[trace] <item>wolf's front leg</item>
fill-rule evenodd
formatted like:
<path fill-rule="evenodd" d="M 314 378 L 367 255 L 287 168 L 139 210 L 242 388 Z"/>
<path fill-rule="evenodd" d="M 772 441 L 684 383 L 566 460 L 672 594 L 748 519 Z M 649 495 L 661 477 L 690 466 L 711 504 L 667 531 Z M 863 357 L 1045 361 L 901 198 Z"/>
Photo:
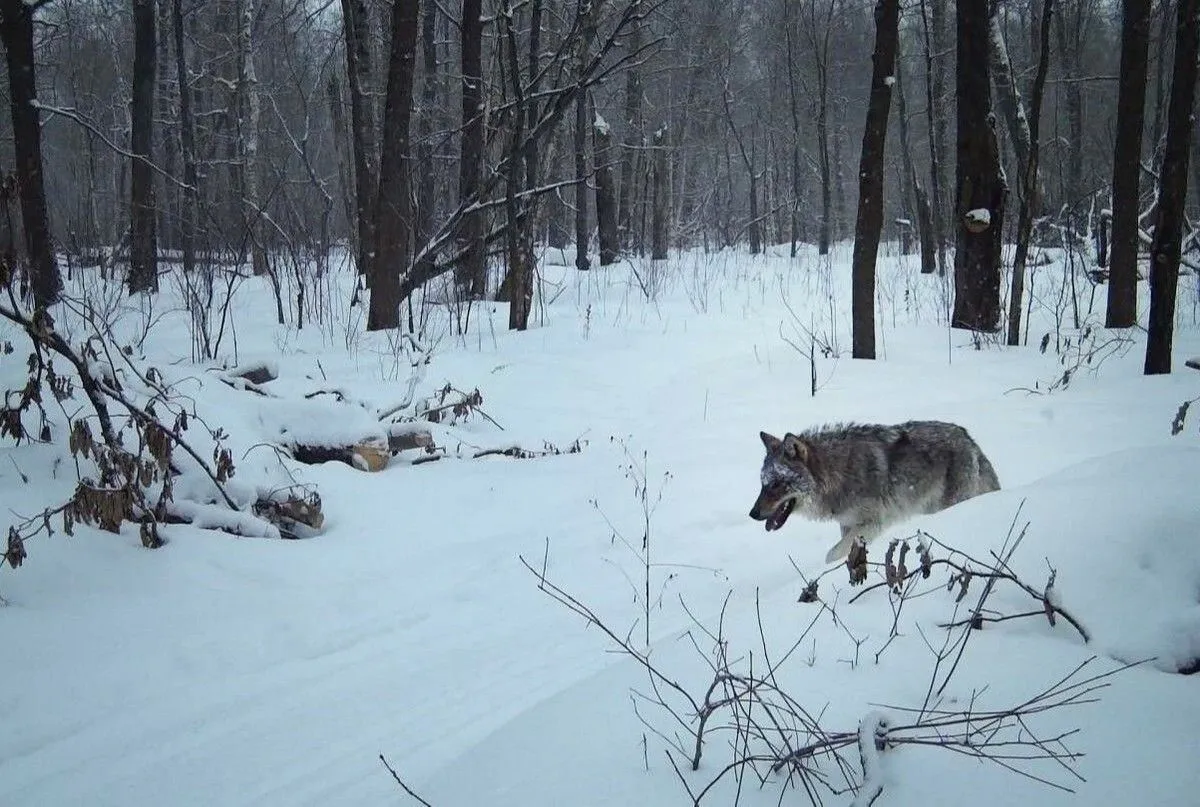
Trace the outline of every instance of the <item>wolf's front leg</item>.
<path fill-rule="evenodd" d="M 825 559 L 825 563 L 831 563 L 846 556 L 855 540 L 860 538 L 869 543 L 881 533 L 881 525 L 875 522 L 866 522 L 858 524 L 841 524 L 841 540 L 832 548 L 828 551 Z"/>

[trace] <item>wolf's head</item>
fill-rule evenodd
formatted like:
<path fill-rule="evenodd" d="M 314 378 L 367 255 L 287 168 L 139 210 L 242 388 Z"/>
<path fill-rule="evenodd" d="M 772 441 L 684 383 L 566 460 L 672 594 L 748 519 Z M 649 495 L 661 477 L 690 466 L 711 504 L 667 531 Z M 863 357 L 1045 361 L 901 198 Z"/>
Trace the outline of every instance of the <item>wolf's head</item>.
<path fill-rule="evenodd" d="M 815 489 L 815 482 L 810 466 L 811 461 L 809 447 L 801 438 L 789 433 L 782 440 L 762 431 L 760 435 L 767 452 L 761 470 L 761 491 L 748 515 L 754 520 L 765 521 L 766 531 L 777 530 L 782 526 L 798 503 L 803 504 Z"/>

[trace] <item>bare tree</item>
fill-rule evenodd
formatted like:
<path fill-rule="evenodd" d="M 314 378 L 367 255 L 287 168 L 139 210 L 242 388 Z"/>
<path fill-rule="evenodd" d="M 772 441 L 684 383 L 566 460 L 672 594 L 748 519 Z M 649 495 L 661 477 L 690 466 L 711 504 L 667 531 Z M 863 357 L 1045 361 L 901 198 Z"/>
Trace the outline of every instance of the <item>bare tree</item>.
<path fill-rule="evenodd" d="M 598 113 L 593 113 L 593 140 L 596 165 L 596 197 L 595 201 L 598 233 L 599 265 L 606 266 L 616 262 L 620 250 L 616 188 L 614 188 L 612 134 L 609 125 Z"/>
<path fill-rule="evenodd" d="M 132 67 L 131 132 L 130 149 L 132 156 L 130 171 L 130 268 L 127 281 L 130 293 L 152 292 L 158 289 L 157 263 L 156 212 L 153 169 L 154 109 L 157 46 L 156 35 L 156 9 L 154 0 L 133 0 L 134 54 Z"/>
<path fill-rule="evenodd" d="M 899 37 L 899 0 L 877 0 L 875 11 L 876 32 L 871 89 L 864 129 L 859 173 L 860 185 L 852 268 L 852 292 L 853 358 L 875 359 L 875 267 L 883 220 L 884 163 L 891 96 Z"/>
<path fill-rule="evenodd" d="M 44 308 L 57 301 L 62 285 L 49 226 L 43 177 L 42 136 L 39 109 L 37 104 L 36 59 L 34 44 L 34 14 L 49 1 L 0 0 L 0 37 L 6 53 L 16 173 L 24 234 L 30 269 L 30 284 L 36 305 Z"/>
<path fill-rule="evenodd" d="M 1139 242 L 1139 217 L 1142 139 L 1144 120 L 1151 6 L 1150 0 L 1122 0 L 1122 26 L 1116 133 L 1112 164 L 1112 222 L 1106 316 L 1106 327 L 1115 328 L 1131 327 L 1136 324 L 1137 292 L 1137 261 Z"/>
<path fill-rule="evenodd" d="M 1151 250 L 1150 273 L 1150 307 L 1144 372 L 1148 375 L 1169 373 L 1171 369 L 1174 315 L 1185 215 L 1190 141 L 1193 129 L 1192 114 L 1200 48 L 1200 0 L 1177 0 L 1177 28 L 1165 148 L 1160 173 L 1157 220 Z"/>
<path fill-rule="evenodd" d="M 172 18 L 175 49 L 175 61 L 179 98 L 179 125 L 184 173 L 184 186 L 180 208 L 180 242 L 182 265 L 185 275 L 191 276 L 196 268 L 195 241 L 197 229 L 198 198 L 199 194 L 194 123 L 192 115 L 192 93 L 188 75 L 185 41 L 185 26 L 181 0 L 172 0 Z"/>
<path fill-rule="evenodd" d="M 391 40 L 378 187 L 379 191 L 376 226 L 377 251 L 374 262 L 367 326 L 368 330 L 382 330 L 399 327 L 399 306 L 402 301 L 401 275 L 408 271 L 410 253 L 412 249 L 414 220 L 410 190 L 409 160 L 409 131 L 412 109 L 416 47 L 418 31 L 419 0 L 395 0 L 392 11 Z"/>
<path fill-rule="evenodd" d="M 1018 186 L 1019 200 L 1018 225 L 1008 313 L 1007 345 L 1019 346 L 1026 265 L 1031 242 L 1034 215 L 1039 203 L 1042 185 L 1038 177 L 1040 154 L 1040 126 L 1042 106 L 1049 65 L 1049 46 L 1054 0 L 1042 0 L 1042 15 L 1039 57 L 1032 91 L 1031 116 L 1028 122 L 1030 141 L 1028 158 L 1023 167 Z"/>
<path fill-rule="evenodd" d="M 1000 255 L 1006 190 L 1002 174 L 991 99 L 989 69 L 988 0 L 960 0 L 956 5 L 957 27 L 957 136 L 955 292 L 952 327 L 993 332 L 999 324 Z"/>

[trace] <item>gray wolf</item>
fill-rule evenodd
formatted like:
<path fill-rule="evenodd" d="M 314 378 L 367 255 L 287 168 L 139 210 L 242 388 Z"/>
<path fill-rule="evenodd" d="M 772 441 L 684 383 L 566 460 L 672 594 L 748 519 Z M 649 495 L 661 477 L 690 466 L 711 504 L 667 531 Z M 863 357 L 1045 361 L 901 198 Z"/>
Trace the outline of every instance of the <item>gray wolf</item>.
<path fill-rule="evenodd" d="M 759 434 L 767 452 L 761 470 L 761 491 L 748 516 L 764 523 L 767 531 L 780 529 L 794 510 L 813 520 L 836 521 L 841 527 L 841 539 L 827 554 L 826 563 L 846 555 L 854 541 L 860 537 L 869 542 L 889 526 L 913 515 L 935 513 L 968 499 L 1001 488 L 992 464 L 964 427 L 955 424 L 936 421 L 911 421 L 895 425 L 836 424 L 778 438 L 763 431 Z"/>

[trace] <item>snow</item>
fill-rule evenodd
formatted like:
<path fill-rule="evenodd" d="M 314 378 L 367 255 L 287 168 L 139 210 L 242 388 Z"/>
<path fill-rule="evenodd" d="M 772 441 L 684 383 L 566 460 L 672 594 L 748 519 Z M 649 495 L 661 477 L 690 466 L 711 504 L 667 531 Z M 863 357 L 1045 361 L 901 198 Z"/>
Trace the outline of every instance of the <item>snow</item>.
<path fill-rule="evenodd" d="M 266 279 L 247 280 L 234 302 L 240 356 L 222 355 L 216 369 L 267 356 L 278 374 L 266 397 L 225 385 L 207 366 L 190 365 L 186 313 L 170 313 L 145 342 L 146 357 L 212 427 L 222 426 L 237 467 L 231 491 L 241 507 L 277 485 L 314 484 L 324 501 L 325 530 L 311 540 L 281 541 L 210 503 L 212 484 L 188 467 L 174 505 L 207 523 L 238 527 L 243 536 L 168 524 L 163 549 L 142 550 L 135 528 L 114 536 L 77 524 L 74 536 L 30 539 L 22 568 L 1 568 L 0 805 L 365 805 L 409 803 L 377 758 L 381 752 L 415 791 L 434 805 L 682 804 L 690 801 L 664 752 L 667 744 L 637 718 L 629 690 L 647 690 L 645 672 L 541 591 L 522 557 L 636 643 L 679 683 L 700 696 L 711 677 L 709 643 L 687 612 L 712 630 L 720 619 L 734 664 L 760 664 L 764 638 L 778 660 L 812 621 L 811 633 L 778 672 L 780 684 L 833 731 L 871 734 L 885 714 L 893 731 L 927 694 L 943 623 L 961 617 L 940 566 L 896 615 L 885 587 L 857 596 L 841 568 L 820 579 L 819 592 L 839 619 L 797 599 L 837 536 L 837 526 L 794 517 L 770 535 L 746 515 L 759 489 L 760 430 L 780 434 L 831 421 L 951 420 L 966 426 L 994 463 L 1004 489 L 896 526 L 868 547 L 877 562 L 889 540 L 923 533 L 981 560 L 1000 552 L 1010 528 L 1027 530 L 1010 566 L 1031 587 L 1065 609 L 1092 635 L 1087 645 L 1067 622 L 1037 613 L 974 631 L 942 702 L 998 709 L 1033 696 L 1094 655 L 1091 674 L 1150 659 L 1107 680 L 1093 702 L 1032 718 L 1031 731 L 1078 730 L 1079 782 L 1052 764 L 1035 769 L 1078 790 L 1073 796 L 944 749 L 895 743 L 866 761 L 882 805 L 926 805 L 966 791 L 977 805 L 1186 804 L 1200 788 L 1193 741 L 1200 714 L 1194 679 L 1170 672 L 1200 656 L 1200 508 L 1195 499 L 1200 430 L 1193 419 L 1173 438 L 1169 427 L 1180 402 L 1197 396 L 1194 373 L 1141 377 L 1142 343 L 1078 371 L 1067 388 L 1040 393 L 1064 371 L 1052 337 L 1062 266 L 1038 267 L 1029 346 L 1009 349 L 945 328 L 946 279 L 928 276 L 886 244 L 878 261 L 879 361 L 816 357 L 821 390 L 810 396 L 810 362 L 781 339 L 796 322 L 834 344 L 849 346 L 849 244 L 826 262 L 811 251 L 689 253 L 577 274 L 571 248 L 542 256 L 547 301 L 527 333 L 507 333 L 504 305 L 477 305 L 464 336 L 455 335 L 452 307 L 430 306 L 433 356 L 415 396 L 430 400 L 443 385 L 482 390 L 487 419 L 428 425 L 437 439 L 484 447 L 586 444 L 579 453 L 524 459 L 470 455 L 364 473 L 341 463 L 284 466 L 266 443 L 300 439 L 330 446 L 403 429 L 377 417 L 407 395 L 410 358 L 343 306 L 300 332 L 263 321 L 273 299 Z M 28 516 L 68 495 L 75 482 L 65 447 L 0 446 L 0 507 Z M 680 765 L 689 787 L 699 790 L 729 761 L 729 735 L 713 734 L 699 772 Z M 1042 604 L 1017 587 L 998 583 L 986 606 L 995 613 L 1041 612 Z M 1200 354 L 1195 311 L 1181 303 L 1175 342 L 1180 357 Z M 4 325 L 17 351 L 0 365 L 6 389 L 23 384 L 25 342 Z M 777 804 L 784 774 L 742 789 L 741 804 Z M 661 708 L 638 706 L 657 731 L 679 730 Z M 642 539 L 649 524 L 651 604 L 644 603 Z M 704 803 L 733 804 L 737 783 L 729 778 Z M 863 779 L 857 744 L 845 754 L 856 785 Z M 1195 277 L 1181 277 L 1180 300 L 1196 299 Z M 977 579 L 960 608 L 973 607 L 983 587 Z M 216 445 L 192 426 L 202 457 Z M 824 801 L 851 804 L 851 792 Z"/>
<path fill-rule="evenodd" d="M 884 82 L 886 86 L 891 87 L 895 85 L 896 81 L 895 76 L 889 75 L 884 78 Z"/>
<path fill-rule="evenodd" d="M 969 211 L 966 215 L 968 221 L 985 227 L 990 224 L 991 218 L 990 210 L 986 208 L 977 208 Z"/>

